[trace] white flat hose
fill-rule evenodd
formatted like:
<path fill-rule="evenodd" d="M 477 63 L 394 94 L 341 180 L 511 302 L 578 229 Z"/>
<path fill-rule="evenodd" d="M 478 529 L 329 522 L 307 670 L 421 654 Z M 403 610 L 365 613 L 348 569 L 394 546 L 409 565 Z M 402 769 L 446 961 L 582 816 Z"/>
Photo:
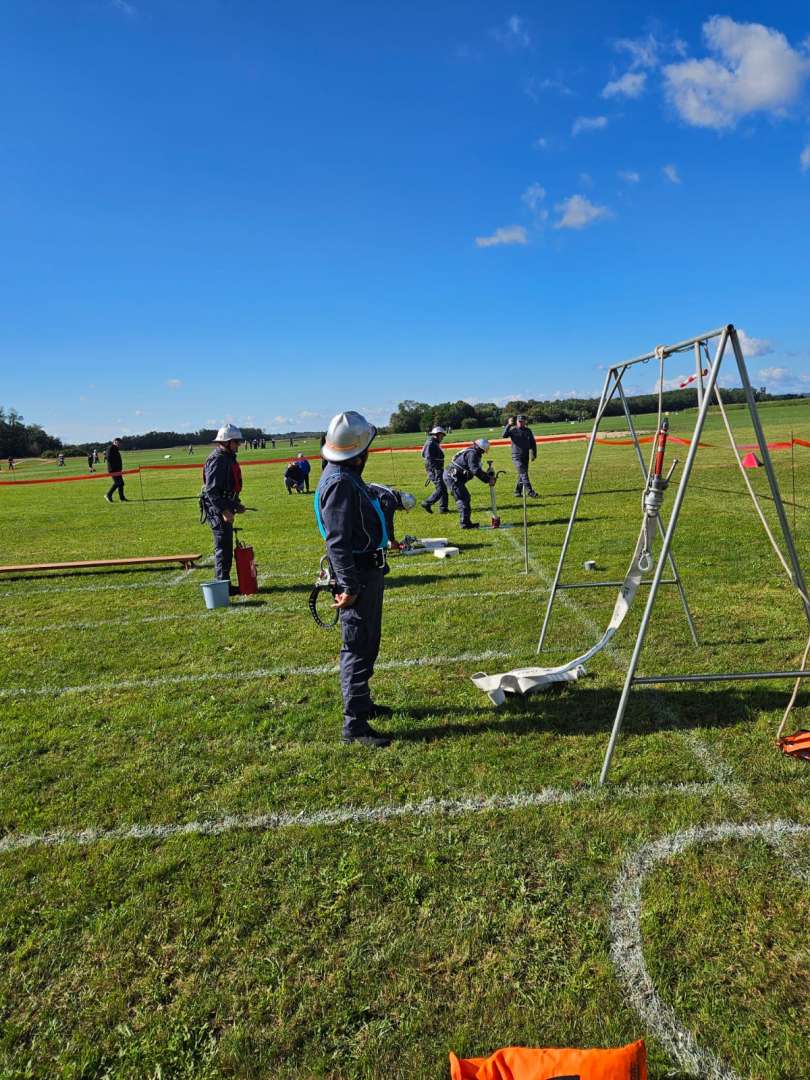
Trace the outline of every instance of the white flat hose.
<path fill-rule="evenodd" d="M 585 673 L 585 664 L 607 646 L 620 627 L 631 607 L 650 558 L 656 519 L 645 514 L 632 561 L 619 591 L 610 622 L 600 640 L 586 652 L 566 664 L 552 668 L 528 667 L 494 675 L 478 672 L 471 676 L 476 687 L 485 692 L 496 706 L 503 704 L 507 694 L 527 694 L 557 682 L 573 682 Z"/>

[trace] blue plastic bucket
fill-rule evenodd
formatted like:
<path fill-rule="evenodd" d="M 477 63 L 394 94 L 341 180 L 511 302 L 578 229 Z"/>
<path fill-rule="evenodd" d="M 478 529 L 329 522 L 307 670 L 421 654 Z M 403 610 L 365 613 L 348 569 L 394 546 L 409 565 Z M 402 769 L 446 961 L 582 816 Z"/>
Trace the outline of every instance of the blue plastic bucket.
<path fill-rule="evenodd" d="M 216 580 L 201 585 L 206 606 L 209 609 L 219 608 L 228 606 L 230 602 L 230 581 L 226 580 Z"/>

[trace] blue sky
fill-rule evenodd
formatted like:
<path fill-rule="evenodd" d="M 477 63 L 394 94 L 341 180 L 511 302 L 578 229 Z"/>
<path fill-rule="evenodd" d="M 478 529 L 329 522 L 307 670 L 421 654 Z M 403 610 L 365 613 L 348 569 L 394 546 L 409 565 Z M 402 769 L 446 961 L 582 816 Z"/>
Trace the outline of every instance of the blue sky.
<path fill-rule="evenodd" d="M 598 391 L 603 365 L 732 320 L 745 330 L 753 378 L 773 390 L 810 389 L 808 211 L 810 204 L 810 14 L 806 5 L 581 3 L 270 3 L 252 0 L 28 0 L 4 5 L 0 74 L 4 106 L 0 123 L 0 401 L 68 439 L 105 438 L 115 433 L 209 425 L 227 418 L 275 430 L 321 427 L 335 410 L 355 407 L 384 422 L 399 400 L 541 398 Z M 656 374 L 642 370 L 635 389 L 650 390 Z"/>

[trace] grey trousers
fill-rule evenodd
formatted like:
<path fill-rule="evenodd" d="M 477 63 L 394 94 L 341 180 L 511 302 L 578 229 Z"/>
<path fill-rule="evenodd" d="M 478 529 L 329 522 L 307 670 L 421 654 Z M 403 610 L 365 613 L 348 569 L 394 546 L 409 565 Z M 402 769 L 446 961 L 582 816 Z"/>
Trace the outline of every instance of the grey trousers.
<path fill-rule="evenodd" d="M 233 525 L 225 522 L 219 517 L 209 521 L 214 540 L 215 579 L 220 580 L 229 579 L 233 560 Z"/>
<path fill-rule="evenodd" d="M 431 469 L 427 473 L 429 479 L 434 485 L 435 491 L 423 501 L 428 505 L 432 505 L 438 501 L 442 510 L 448 510 L 448 496 L 447 487 L 440 469 Z"/>
<path fill-rule="evenodd" d="M 384 590 L 384 575 L 381 567 L 363 571 L 360 575 L 361 590 L 355 604 L 340 612 L 342 640 L 339 663 L 340 681 L 343 699 L 344 714 L 343 735 L 361 734 L 368 725 L 372 702 L 369 684 L 380 647 Z"/>
<path fill-rule="evenodd" d="M 517 477 L 515 491 L 515 495 L 522 495 L 524 485 L 528 495 L 533 489 L 528 470 L 529 466 L 529 456 L 524 457 L 513 457 L 513 463 L 517 473 Z"/>
<path fill-rule="evenodd" d="M 453 479 L 449 473 L 445 472 L 444 479 L 450 492 L 454 497 L 460 517 L 460 522 L 462 525 L 470 523 L 471 519 L 470 508 L 471 510 L 471 500 L 470 495 L 465 483 Z"/>

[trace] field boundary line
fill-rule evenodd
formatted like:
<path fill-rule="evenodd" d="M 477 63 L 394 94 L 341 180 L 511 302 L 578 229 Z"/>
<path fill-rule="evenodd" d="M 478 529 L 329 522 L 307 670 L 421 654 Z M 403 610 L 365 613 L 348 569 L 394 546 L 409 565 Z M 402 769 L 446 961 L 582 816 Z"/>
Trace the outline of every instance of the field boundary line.
<path fill-rule="evenodd" d="M 717 843 L 726 840 L 763 839 L 779 852 L 789 839 L 810 834 L 810 826 L 787 820 L 778 819 L 759 823 L 743 823 L 724 822 L 718 825 L 694 827 L 668 834 L 642 846 L 626 859 L 613 890 L 610 917 L 610 951 L 612 962 L 634 1008 L 652 1034 L 687 1073 L 702 1080 L 741 1080 L 740 1076 L 711 1052 L 700 1047 L 691 1032 L 682 1025 L 673 1009 L 659 998 L 644 959 L 641 926 L 641 889 L 646 878 L 657 865 L 700 843 Z"/>
<path fill-rule="evenodd" d="M 66 694 L 129 690 L 234 679 L 238 681 L 283 677 L 337 675 L 340 669 L 336 663 L 320 665 L 293 667 L 262 668 L 246 671 L 237 669 L 213 672 L 192 673 L 110 682 L 93 682 L 79 685 L 5 688 L 0 690 L 0 699 L 55 696 Z M 507 659 L 517 654 L 510 652 L 490 650 L 480 653 L 463 653 L 453 656 L 426 656 L 378 662 L 375 666 L 375 671 L 386 671 L 437 665 L 480 662 L 492 659 Z"/>
<path fill-rule="evenodd" d="M 10 833 L 0 838 L 0 855 L 41 847 L 86 846 L 109 841 L 163 839 L 193 835 L 213 836 L 236 831 L 265 831 L 351 824 L 375 824 L 397 819 L 463 815 L 595 802 L 600 803 L 676 795 L 704 795 L 720 790 L 723 786 L 712 782 L 631 786 L 610 788 L 596 786 L 576 789 L 543 788 L 536 792 L 517 792 L 509 795 L 469 797 L 456 799 L 428 798 L 419 802 L 376 806 L 346 806 L 299 813 L 267 813 L 251 815 L 227 815 L 217 819 L 184 822 L 180 824 L 136 824 L 108 829 L 92 828 L 75 831 L 57 830 L 41 833 Z"/>

